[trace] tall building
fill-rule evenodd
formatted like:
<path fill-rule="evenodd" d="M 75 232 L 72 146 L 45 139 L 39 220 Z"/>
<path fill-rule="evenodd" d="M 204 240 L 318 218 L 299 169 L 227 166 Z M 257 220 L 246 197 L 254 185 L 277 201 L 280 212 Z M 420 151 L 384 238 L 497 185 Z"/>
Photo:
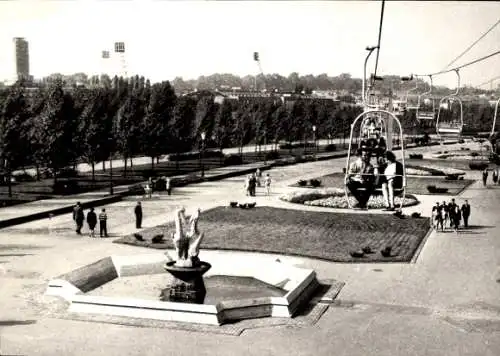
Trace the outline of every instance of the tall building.
<path fill-rule="evenodd" d="M 28 42 L 24 38 L 18 37 L 13 38 L 14 45 L 15 63 L 15 74 L 16 80 L 22 79 L 29 80 L 31 79 L 30 75 L 29 54 L 29 47 Z"/>

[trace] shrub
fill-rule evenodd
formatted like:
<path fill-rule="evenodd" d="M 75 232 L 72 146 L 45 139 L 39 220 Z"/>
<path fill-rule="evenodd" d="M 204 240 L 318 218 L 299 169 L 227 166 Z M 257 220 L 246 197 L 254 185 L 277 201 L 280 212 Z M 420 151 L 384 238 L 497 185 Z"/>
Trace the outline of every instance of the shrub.
<path fill-rule="evenodd" d="M 319 187 L 321 184 L 321 180 L 315 179 L 311 179 L 310 181 L 310 185 L 313 187 Z"/>
<path fill-rule="evenodd" d="M 409 155 L 410 159 L 423 159 L 423 154 L 411 154 Z"/>
<path fill-rule="evenodd" d="M 475 157 L 479 156 L 479 153 L 475 152 L 471 152 L 470 155 L 470 156 Z"/>
<path fill-rule="evenodd" d="M 240 164 L 243 164 L 243 160 L 240 155 L 230 155 L 225 158 L 224 159 L 224 166 L 236 166 Z"/>
<path fill-rule="evenodd" d="M 230 201 L 230 207 L 232 208 L 236 208 L 238 206 L 238 202 L 236 202 L 232 201 L 231 203 Z"/>
<path fill-rule="evenodd" d="M 487 168 L 488 167 L 488 163 L 484 163 L 472 162 L 470 163 L 469 164 L 469 168 L 472 170 L 483 170 Z"/>
<path fill-rule="evenodd" d="M 463 144 L 465 142 L 464 139 L 459 139 L 458 142 L 459 144 Z"/>
<path fill-rule="evenodd" d="M 298 181 L 298 185 L 301 186 L 305 186 L 307 185 L 307 181 L 306 180 L 302 180 L 302 179 Z"/>
<path fill-rule="evenodd" d="M 337 150 L 335 149 L 337 149 L 335 144 L 329 144 L 325 146 L 325 151 L 328 152 L 332 152 Z"/>
<path fill-rule="evenodd" d="M 265 154 L 265 159 L 268 160 L 274 160 L 279 158 L 280 156 L 278 151 L 270 151 Z"/>

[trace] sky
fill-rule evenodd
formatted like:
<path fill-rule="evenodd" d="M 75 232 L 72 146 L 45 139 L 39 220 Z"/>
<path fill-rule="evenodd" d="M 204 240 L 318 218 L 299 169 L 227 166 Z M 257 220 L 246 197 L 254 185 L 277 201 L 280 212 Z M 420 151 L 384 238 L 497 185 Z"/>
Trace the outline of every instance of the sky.
<path fill-rule="evenodd" d="M 154 81 L 171 80 L 177 76 L 189 79 L 214 73 L 232 73 L 242 76 L 259 72 L 252 53 L 258 51 L 264 73 L 278 73 L 285 76 L 295 71 L 301 75 L 326 73 L 331 76 L 347 73 L 361 78 L 366 54 L 365 46 L 377 45 L 381 5 L 381 1 L 166 1 L 103 1 L 0 1 L 0 80 L 12 78 L 14 67 L 13 37 L 24 37 L 29 41 L 31 74 L 38 77 L 56 73 L 71 74 L 77 72 L 96 74 L 107 72 L 112 75 L 122 70 L 122 60 L 114 56 L 106 62 L 101 59 L 101 50 L 112 50 L 114 41 L 124 41 L 126 48 L 124 59 L 128 73 L 144 75 Z M 408 75 L 412 73 L 424 74 L 440 71 L 500 19 L 500 2 L 470 2 L 386 1 L 378 69 L 380 75 Z M 461 70 L 462 84 L 477 85 L 500 75 L 500 54 L 481 63 Z M 500 24 L 494 30 L 451 67 L 463 64 L 496 51 L 500 49 Z M 456 76 L 454 72 L 434 78 L 434 84 L 456 87 Z M 371 57 L 368 73 L 373 72 L 375 55 Z"/>

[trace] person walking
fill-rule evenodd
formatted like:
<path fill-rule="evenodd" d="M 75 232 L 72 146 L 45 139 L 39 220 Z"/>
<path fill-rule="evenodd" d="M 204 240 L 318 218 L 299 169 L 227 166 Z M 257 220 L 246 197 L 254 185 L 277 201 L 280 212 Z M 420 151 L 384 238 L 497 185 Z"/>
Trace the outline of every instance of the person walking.
<path fill-rule="evenodd" d="M 497 184 L 499 176 L 498 168 L 495 168 L 492 173 L 492 180 L 494 184 Z"/>
<path fill-rule="evenodd" d="M 142 208 L 140 200 L 135 207 L 134 211 L 136 220 L 136 228 L 139 229 L 141 228 L 142 223 L 143 213 Z"/>
<path fill-rule="evenodd" d="M 468 202 L 468 200 L 465 200 L 465 203 L 462 205 L 461 210 L 464 223 L 464 227 L 467 228 L 468 226 L 468 222 L 471 212 L 471 208 Z"/>
<path fill-rule="evenodd" d="M 73 220 L 75 221 L 76 225 L 76 233 L 81 236 L 81 230 L 83 226 L 84 220 L 84 214 L 83 209 L 79 201 L 77 203 L 73 210 Z"/>
<path fill-rule="evenodd" d="M 453 208 L 454 209 L 453 218 L 453 223 L 454 231 L 457 232 L 460 224 L 461 218 L 461 210 L 459 206 L 455 204 Z"/>
<path fill-rule="evenodd" d="M 266 191 L 266 195 L 270 196 L 271 179 L 270 175 L 267 173 L 264 180 L 265 187 Z"/>
<path fill-rule="evenodd" d="M 94 208 L 90 208 L 90 210 L 87 215 L 87 222 L 89 229 L 90 233 L 90 237 L 94 238 L 95 236 L 95 227 L 97 223 L 97 216 L 95 212 L 94 213 Z"/>
<path fill-rule="evenodd" d="M 99 215 L 100 234 L 100 237 L 108 237 L 107 228 L 107 218 L 106 209 L 105 211 L 104 207 Z"/>
<path fill-rule="evenodd" d="M 171 194 L 171 181 L 170 177 L 166 177 L 165 180 L 165 185 L 167 193 L 170 197 Z"/>
<path fill-rule="evenodd" d="M 487 182 L 488 174 L 488 170 L 487 168 L 483 171 L 482 176 L 483 186 L 486 186 Z"/>

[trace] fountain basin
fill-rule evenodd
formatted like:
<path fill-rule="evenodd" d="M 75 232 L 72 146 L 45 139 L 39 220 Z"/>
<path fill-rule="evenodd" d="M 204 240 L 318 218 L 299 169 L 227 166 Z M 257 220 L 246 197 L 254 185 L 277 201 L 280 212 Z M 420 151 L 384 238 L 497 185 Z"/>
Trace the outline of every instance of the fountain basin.
<path fill-rule="evenodd" d="M 46 294 L 60 296 L 70 302 L 69 312 L 99 314 L 170 321 L 177 321 L 218 325 L 231 321 L 253 318 L 270 317 L 292 317 L 302 305 L 308 303 L 317 287 L 316 273 L 310 269 L 305 269 L 271 260 L 257 262 L 251 258 L 226 254 L 217 257 L 217 263 L 205 275 L 208 280 L 212 276 L 246 277 L 252 278 L 284 291 L 282 296 L 272 296 L 241 298 L 212 298 L 205 304 L 197 304 L 155 300 L 156 290 L 149 291 L 151 297 L 139 292 L 146 287 L 137 283 L 122 290 L 114 296 L 94 295 L 99 293 L 99 287 L 130 277 L 145 276 L 145 281 L 156 279 L 166 286 L 168 275 L 164 269 L 165 263 L 170 261 L 162 252 L 153 254 L 128 256 L 112 256 L 80 268 L 50 281 Z"/>

